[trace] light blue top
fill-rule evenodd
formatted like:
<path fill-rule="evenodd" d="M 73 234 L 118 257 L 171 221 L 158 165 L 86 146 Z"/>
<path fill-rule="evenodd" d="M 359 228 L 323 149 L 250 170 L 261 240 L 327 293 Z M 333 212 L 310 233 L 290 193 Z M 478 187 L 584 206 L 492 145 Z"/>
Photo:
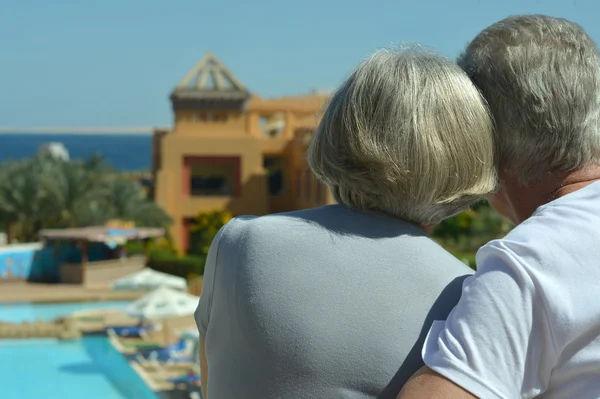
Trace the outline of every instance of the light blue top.
<path fill-rule="evenodd" d="M 460 296 L 462 281 L 472 271 L 413 225 L 384 215 L 353 210 L 340 205 L 331 205 L 320 208 L 261 217 L 239 217 L 228 223 L 213 242 L 206 264 L 203 290 L 196 316 L 201 337 L 205 339 L 208 364 L 208 397 L 212 399 L 359 398 L 394 398 L 407 379 L 423 365 L 420 352 L 426 333 L 434 320 L 445 319 Z"/>

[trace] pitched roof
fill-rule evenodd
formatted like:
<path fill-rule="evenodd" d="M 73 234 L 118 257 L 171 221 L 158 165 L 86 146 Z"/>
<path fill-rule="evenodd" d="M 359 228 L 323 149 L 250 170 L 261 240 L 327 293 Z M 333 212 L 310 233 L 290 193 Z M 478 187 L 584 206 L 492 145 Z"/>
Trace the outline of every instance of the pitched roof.
<path fill-rule="evenodd" d="M 178 84 L 174 90 L 172 96 L 179 99 L 244 99 L 249 97 L 250 93 L 245 87 L 229 70 L 226 66 L 211 53 L 209 52 L 194 66 Z"/>

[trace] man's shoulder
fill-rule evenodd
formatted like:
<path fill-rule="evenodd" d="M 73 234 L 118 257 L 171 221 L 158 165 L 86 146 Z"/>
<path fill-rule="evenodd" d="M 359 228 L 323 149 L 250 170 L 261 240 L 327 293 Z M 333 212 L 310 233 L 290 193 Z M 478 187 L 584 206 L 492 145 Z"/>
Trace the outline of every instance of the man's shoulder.
<path fill-rule="evenodd" d="M 525 223 L 517 226 L 503 238 L 496 239 L 489 242 L 480 248 L 476 258 L 478 269 L 488 269 L 492 263 L 494 269 L 505 269 L 520 272 L 528 272 L 541 268 L 548 264 L 548 260 L 553 259 L 556 255 L 557 247 L 565 243 L 559 244 L 560 237 L 547 223 Z"/>
<path fill-rule="evenodd" d="M 585 251 L 581 251 L 582 247 L 590 248 L 600 246 L 600 185 L 592 185 L 567 196 L 558 199 L 538 208 L 532 216 L 517 226 L 503 238 L 491 241 L 482 248 L 483 252 L 506 251 L 511 252 L 517 256 L 527 258 L 529 263 L 554 257 L 561 259 L 565 256 L 580 254 L 585 255 Z"/>
<path fill-rule="evenodd" d="M 552 205 L 539 210 L 531 217 L 517 226 L 503 238 L 493 240 L 486 244 L 478 251 L 477 258 L 478 269 L 500 269 L 523 275 L 527 274 L 534 280 L 547 281 L 557 281 L 569 276 L 575 263 L 581 269 L 595 268 L 596 260 L 593 249 L 600 247 L 600 216 L 591 217 L 581 214 L 582 210 L 564 203 Z"/>

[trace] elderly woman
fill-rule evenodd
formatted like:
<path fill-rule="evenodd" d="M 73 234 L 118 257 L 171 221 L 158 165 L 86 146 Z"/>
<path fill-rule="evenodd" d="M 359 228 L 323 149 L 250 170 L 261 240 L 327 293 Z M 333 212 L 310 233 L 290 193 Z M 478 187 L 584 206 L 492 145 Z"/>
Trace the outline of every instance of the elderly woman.
<path fill-rule="evenodd" d="M 330 188 L 338 204 L 313 209 L 259 217 L 237 217 L 227 224 L 214 239 L 206 264 L 203 291 L 195 317 L 200 331 L 203 384 L 208 399 L 357 398 L 393 398 L 410 375 L 421 366 L 420 347 L 433 320 L 445 319 L 460 296 L 462 279 L 470 270 L 427 236 L 433 226 L 489 195 L 496 188 L 491 121 L 486 105 L 468 77 L 451 61 L 428 52 L 412 49 L 397 52 L 379 51 L 362 62 L 334 94 L 326 110 L 309 149 L 308 160 L 313 173 Z"/>

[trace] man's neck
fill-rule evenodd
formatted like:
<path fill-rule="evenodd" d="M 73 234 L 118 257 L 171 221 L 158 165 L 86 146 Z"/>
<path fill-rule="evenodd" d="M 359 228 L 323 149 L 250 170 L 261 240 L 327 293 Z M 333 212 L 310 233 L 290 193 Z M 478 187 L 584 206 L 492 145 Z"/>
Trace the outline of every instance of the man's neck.
<path fill-rule="evenodd" d="M 600 166 L 590 166 L 579 170 L 571 172 L 550 173 L 545 177 L 529 184 L 525 186 L 520 185 L 516 179 L 507 178 L 504 184 L 507 197 L 510 202 L 510 206 L 517 223 L 524 221 L 532 215 L 537 208 L 554 200 L 574 192 L 600 180 Z"/>

